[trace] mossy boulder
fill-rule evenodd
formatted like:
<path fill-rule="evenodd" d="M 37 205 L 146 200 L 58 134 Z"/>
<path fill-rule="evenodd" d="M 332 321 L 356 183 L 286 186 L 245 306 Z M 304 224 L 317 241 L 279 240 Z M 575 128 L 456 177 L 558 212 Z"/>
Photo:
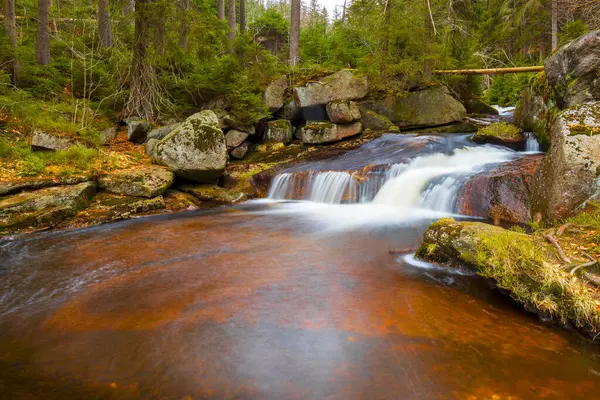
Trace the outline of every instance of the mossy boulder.
<path fill-rule="evenodd" d="M 47 132 L 37 129 L 35 129 L 32 135 L 31 141 L 31 145 L 34 150 L 48 150 L 52 151 L 65 150 L 69 149 L 71 146 L 75 145 L 75 141 L 71 138 Z"/>
<path fill-rule="evenodd" d="M 370 110 L 361 108 L 361 122 L 365 130 L 368 129 L 375 131 L 398 132 L 401 130 L 385 116 Z"/>
<path fill-rule="evenodd" d="M 209 110 L 205 110 L 193 115 L 188 118 L 177 128 L 157 144 L 154 153 L 155 160 L 160 164 L 165 166 L 176 175 L 188 179 L 199 182 L 208 182 L 216 180 L 224 171 L 228 160 L 228 155 L 224 135 L 219 126 L 219 121 L 215 113 Z"/>
<path fill-rule="evenodd" d="M 496 116 L 499 115 L 499 111 L 495 108 L 486 103 L 482 99 L 475 97 L 472 97 L 462 102 L 468 114 L 487 115 L 492 115 Z"/>
<path fill-rule="evenodd" d="M 153 127 L 149 121 L 132 119 L 126 121 L 127 126 L 128 140 L 135 143 L 143 143 L 147 139 L 147 135 L 150 130 Z"/>
<path fill-rule="evenodd" d="M 361 115 L 360 110 L 356 102 L 343 100 L 337 100 L 331 102 L 327 104 L 326 108 L 328 116 L 331 121 L 335 123 L 350 123 L 360 119 Z"/>
<path fill-rule="evenodd" d="M 162 194 L 173 184 L 174 176 L 172 172 L 164 168 L 156 166 L 146 166 L 148 167 L 137 168 L 112 172 L 100 175 L 98 179 L 99 188 L 104 191 L 120 195 L 140 197 L 155 197 Z"/>
<path fill-rule="evenodd" d="M 64 219 L 72 216 L 87 206 L 96 191 L 96 185 L 90 181 L 74 185 L 52 187 L 29 192 L 25 192 L 0 198 L 0 234 L 16 232 L 20 230 L 46 228 L 54 226 Z"/>
<path fill-rule="evenodd" d="M 553 89 L 556 101 L 559 107 L 565 108 L 589 102 L 600 100 L 600 56 L 600 31 L 595 31 L 584 35 L 561 48 L 545 62 L 544 67 L 548 82 Z"/>
<path fill-rule="evenodd" d="M 304 143 L 313 144 L 318 144 L 336 142 L 348 137 L 354 136 L 362 132 L 362 124 L 359 122 L 348 124 L 335 124 L 328 121 L 307 121 L 306 125 L 300 129 L 300 134 L 301 138 Z"/>
<path fill-rule="evenodd" d="M 543 218 L 552 220 L 562 218 L 569 215 L 599 191 L 598 180 L 600 173 L 600 102 L 571 107 L 556 115 L 549 123 L 549 127 L 551 142 L 550 147 L 540 169 L 534 177 L 532 192 L 532 208 L 535 213 L 539 213 Z"/>
<path fill-rule="evenodd" d="M 285 102 L 286 98 L 286 91 L 289 87 L 289 82 L 287 76 L 282 76 L 271 83 L 265 90 L 263 94 L 263 101 L 264 105 L 268 108 L 269 112 L 275 113 L 284 107 Z"/>
<path fill-rule="evenodd" d="M 500 144 L 518 148 L 523 146 L 526 140 L 526 137 L 520 128 L 507 122 L 501 122 L 497 123 L 493 123 L 480 129 L 473 135 L 472 140 L 477 143 L 485 143 Z"/>
<path fill-rule="evenodd" d="M 595 299 L 583 282 L 573 277 L 568 269 L 562 268 L 552 250 L 543 239 L 477 222 L 458 222 L 450 218 L 446 218 L 433 223 L 424 234 L 423 243 L 417 252 L 417 258 L 438 263 L 444 266 L 469 269 L 484 277 L 492 280 L 498 288 L 508 292 L 513 299 L 524 306 L 527 310 L 563 323 L 570 323 L 588 334 L 594 335 L 600 332 L 600 315 Z"/>
<path fill-rule="evenodd" d="M 414 128 L 439 126 L 462 120 L 466 115 L 466 110 L 460 102 L 451 96 L 446 87 L 438 87 L 400 94 L 393 94 L 387 95 L 381 98 L 367 100 L 360 102 L 361 109 L 369 110 L 382 115 L 386 117 L 401 129 L 406 128 L 410 129 Z"/>
<path fill-rule="evenodd" d="M 93 178 L 83 175 L 73 175 L 75 176 L 34 177 L 30 177 L 7 180 L 0 180 L 0 196 L 10 194 L 17 193 L 23 191 L 30 191 L 54 186 L 73 185 L 85 182 L 91 182 Z"/>
<path fill-rule="evenodd" d="M 311 82 L 303 86 L 294 88 L 294 98 L 298 107 L 302 108 L 320 105 L 324 105 L 330 102 L 340 100 L 356 100 L 361 99 L 367 96 L 369 92 L 369 86 L 366 74 L 353 70 L 341 70 L 331 75 L 327 76 L 316 82 Z"/>
<path fill-rule="evenodd" d="M 273 121 L 268 121 L 263 140 L 267 142 L 273 142 L 290 143 L 293 139 L 293 128 L 291 122 L 288 120 L 277 120 Z"/>
<path fill-rule="evenodd" d="M 199 200 L 220 204 L 235 204 L 246 200 L 247 196 L 243 193 L 230 190 L 214 185 L 182 185 L 177 187 L 178 190 L 192 195 Z"/>

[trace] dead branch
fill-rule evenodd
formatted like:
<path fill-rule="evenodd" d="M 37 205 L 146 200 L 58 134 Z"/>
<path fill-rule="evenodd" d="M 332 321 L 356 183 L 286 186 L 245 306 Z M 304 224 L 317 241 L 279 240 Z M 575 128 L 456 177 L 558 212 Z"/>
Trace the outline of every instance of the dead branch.
<path fill-rule="evenodd" d="M 544 236 L 548 242 L 552 244 L 557 250 L 558 253 L 561 260 L 567 264 L 571 264 L 571 260 L 567 257 L 562 248 L 556 239 L 553 235 L 553 231 L 550 231 L 548 234 L 544 235 Z"/>
<path fill-rule="evenodd" d="M 573 225 L 572 223 L 566 223 L 558 228 L 557 233 L 556 231 L 557 236 L 559 236 L 563 235 L 565 230 Z"/>

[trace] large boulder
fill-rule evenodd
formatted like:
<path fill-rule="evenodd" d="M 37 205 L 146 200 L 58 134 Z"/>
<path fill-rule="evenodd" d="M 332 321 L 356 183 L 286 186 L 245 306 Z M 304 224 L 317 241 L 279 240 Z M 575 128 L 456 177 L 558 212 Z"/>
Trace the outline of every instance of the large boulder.
<path fill-rule="evenodd" d="M 496 116 L 499 115 L 499 111 L 495 108 L 486 103 L 479 98 L 472 97 L 462 102 L 468 114 L 488 115 L 492 115 Z"/>
<path fill-rule="evenodd" d="M 139 120 L 134 119 L 126 121 L 127 127 L 128 136 L 128 140 L 135 143 L 142 143 L 146 141 L 147 135 L 150 130 L 152 126 L 150 122 L 143 120 Z"/>
<path fill-rule="evenodd" d="M 54 226 L 64 219 L 72 216 L 87 206 L 96 191 L 96 185 L 91 182 L 85 182 L 76 185 L 52 187 L 8 196 L 0 199 L 0 233 L 9 233 L 28 228 L 44 228 Z"/>
<path fill-rule="evenodd" d="M 472 140 L 477 143 L 488 143 L 505 145 L 516 148 L 522 148 L 526 140 L 526 137 L 521 129 L 516 126 L 506 122 L 500 122 L 491 124 L 480 129 L 473 135 Z"/>
<path fill-rule="evenodd" d="M 552 86 L 558 106 L 564 108 L 583 103 L 600 100 L 600 56 L 600 31 L 594 31 L 582 36 L 576 40 L 564 46 L 546 61 L 544 67 L 548 82 Z"/>
<path fill-rule="evenodd" d="M 331 121 L 335 123 L 348 123 L 353 122 L 361 118 L 360 110 L 356 102 L 351 101 L 341 100 L 337 100 L 331 102 L 327 104 L 326 108 L 328 116 Z"/>
<path fill-rule="evenodd" d="M 264 141 L 269 142 L 277 142 L 288 143 L 293 140 L 293 128 L 289 120 L 276 120 L 274 121 L 268 121 L 266 129 L 264 135 Z"/>
<path fill-rule="evenodd" d="M 436 88 L 426 89 L 399 95 L 391 94 L 382 98 L 367 100 L 360 103 L 361 109 L 369 110 L 385 116 L 401 128 L 414 128 L 439 126 L 462 120 L 466 115 L 466 111 L 463 105 L 457 100 L 452 97 L 446 87 L 440 87 Z"/>
<path fill-rule="evenodd" d="M 598 192 L 598 177 L 600 173 L 600 102 L 596 102 L 572 107 L 563 111 L 554 117 L 549 127 L 550 133 L 550 147 L 540 169 L 535 176 L 533 184 L 533 194 L 532 203 L 533 211 L 548 219 L 556 219 L 564 217 L 570 214 L 587 200 Z"/>
<path fill-rule="evenodd" d="M 227 163 L 228 157 L 224 134 L 219 127 L 219 121 L 215 113 L 209 110 L 205 110 L 191 116 L 185 120 L 182 124 L 156 145 L 154 152 L 154 158 L 158 163 L 166 166 L 177 175 L 184 178 L 200 182 L 209 182 L 218 178 L 224 171 Z"/>
<path fill-rule="evenodd" d="M 175 129 L 180 125 L 176 122 L 175 124 L 171 124 L 169 125 L 163 126 L 153 129 L 147 134 L 147 138 L 148 140 L 152 139 L 161 140 L 163 139 L 167 136 Z"/>
<path fill-rule="evenodd" d="M 163 193 L 173 184 L 174 178 L 173 173 L 161 167 L 155 166 L 148 166 L 146 167 L 117 171 L 101 175 L 98 179 L 99 188 L 105 191 L 116 194 L 128 196 L 143 197 L 155 197 Z"/>
<path fill-rule="evenodd" d="M 327 76 L 316 82 L 311 82 L 303 86 L 294 88 L 294 98 L 299 108 L 308 107 L 318 105 L 324 105 L 332 101 L 339 100 L 356 100 L 361 99 L 367 96 L 369 92 L 369 87 L 366 75 L 357 71 L 349 70 L 343 70 L 328 76 Z"/>
<path fill-rule="evenodd" d="M 263 94 L 263 101 L 269 112 L 274 113 L 278 111 L 283 108 L 285 103 L 286 97 L 286 91 L 289 87 L 289 82 L 286 76 L 282 76 L 271 83 L 266 89 Z"/>
<path fill-rule="evenodd" d="M 69 138 L 62 136 L 57 135 L 52 133 L 44 132 L 38 129 L 35 129 L 32 136 L 31 146 L 35 149 L 56 151 L 61 150 L 67 150 L 76 143 Z"/>
<path fill-rule="evenodd" d="M 359 121 L 351 124 L 335 124 L 328 121 L 307 121 L 306 125 L 300 130 L 300 135 L 303 142 L 310 144 L 317 144 L 335 142 L 358 134 L 362 132 L 362 125 Z"/>
<path fill-rule="evenodd" d="M 530 207 L 530 193 L 533 177 L 542 162 L 543 155 L 536 155 L 526 157 L 497 166 L 476 175 L 468 180 L 459 190 L 457 196 L 457 210 L 459 214 L 492 219 L 497 223 L 504 222 L 526 224 L 531 220 Z"/>
<path fill-rule="evenodd" d="M 361 108 L 361 122 L 365 130 L 370 129 L 374 131 L 379 131 L 398 132 L 400 129 L 386 117 L 373 111 L 366 109 Z"/>

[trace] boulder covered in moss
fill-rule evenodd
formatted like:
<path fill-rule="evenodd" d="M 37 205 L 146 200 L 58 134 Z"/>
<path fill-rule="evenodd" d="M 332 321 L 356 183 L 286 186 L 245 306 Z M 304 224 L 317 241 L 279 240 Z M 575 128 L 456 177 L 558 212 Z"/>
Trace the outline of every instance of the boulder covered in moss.
<path fill-rule="evenodd" d="M 356 102 L 343 100 L 336 100 L 338 101 L 333 101 L 327 104 L 326 109 L 329 118 L 332 122 L 337 123 L 348 123 L 353 122 L 360 119 L 361 115 L 360 110 Z"/>
<path fill-rule="evenodd" d="M 76 144 L 71 138 L 65 136 L 47 132 L 37 129 L 35 129 L 32 135 L 31 141 L 31 145 L 34 150 L 49 150 L 51 151 L 66 150 Z"/>
<path fill-rule="evenodd" d="M 152 126 L 150 122 L 143 120 L 133 119 L 126 121 L 127 126 L 128 140 L 135 143 L 143 143 L 146 141 L 148 132 L 151 130 Z"/>
<path fill-rule="evenodd" d="M 199 185 L 187 184 L 178 186 L 177 190 L 187 193 L 202 201 L 211 202 L 217 204 L 235 204 L 246 200 L 247 196 L 243 193 L 227 189 L 214 185 Z"/>
<path fill-rule="evenodd" d="M 526 140 L 526 137 L 521 129 L 516 126 L 506 122 L 500 122 L 491 124 L 480 129 L 473 135 L 472 140 L 477 143 L 487 143 L 507 145 L 508 147 L 522 148 Z"/>
<path fill-rule="evenodd" d="M 0 234 L 10 233 L 31 228 L 36 229 L 52 227 L 64 219 L 72 216 L 87 206 L 96 191 L 96 185 L 90 181 L 74 185 L 52 187 L 29 192 L 25 192 L 0 198 Z"/>
<path fill-rule="evenodd" d="M 547 119 L 550 109 L 554 106 L 548 93 L 550 89 L 546 84 L 545 76 L 540 77 L 541 83 L 535 84 L 525 89 L 521 94 L 519 102 L 515 110 L 513 120 L 514 124 L 527 132 L 533 132 L 540 144 L 545 148 L 549 146 L 550 141 L 547 132 Z"/>
<path fill-rule="evenodd" d="M 219 126 L 219 121 L 215 113 L 209 110 L 205 110 L 191 116 L 167 136 L 156 144 L 153 157 L 158 163 L 165 166 L 177 176 L 199 182 L 210 182 L 215 180 L 224 172 L 228 159 L 225 137 Z"/>
<path fill-rule="evenodd" d="M 487 115 L 491 115 L 495 116 L 499 115 L 499 111 L 495 108 L 486 103 L 481 99 L 476 97 L 472 97 L 462 102 L 468 114 Z"/>
<path fill-rule="evenodd" d="M 300 129 L 300 134 L 301 138 L 304 143 L 313 144 L 318 144 L 336 142 L 348 137 L 354 136 L 362 132 L 362 124 L 359 122 L 348 124 L 337 124 L 327 121 L 307 121 L 306 125 Z"/>
<path fill-rule="evenodd" d="M 263 93 L 263 101 L 264 105 L 268 108 L 269 112 L 274 113 L 278 111 L 283 108 L 286 100 L 286 92 L 289 87 L 289 82 L 288 77 L 284 75 L 274 81 L 267 87 Z"/>
<path fill-rule="evenodd" d="M 549 128 L 551 144 L 541 167 L 534 177 L 532 192 L 532 210 L 544 218 L 552 220 L 562 218 L 569 215 L 586 201 L 598 193 L 598 179 L 600 175 L 600 102 L 571 107 L 561 112 L 554 117 Z"/>
<path fill-rule="evenodd" d="M 266 127 L 263 139 L 265 142 L 282 143 L 290 143 L 293 139 L 293 128 L 291 122 L 288 120 L 276 120 L 274 121 L 269 121 Z"/>
<path fill-rule="evenodd" d="M 563 323 L 570 323 L 587 334 L 594 335 L 600 332 L 600 314 L 594 297 L 583 282 L 573 277 L 568 270 L 562 267 L 549 246 L 543 239 L 477 222 L 459 222 L 447 217 L 434 223 L 425 231 L 423 243 L 417 252 L 418 258 L 450 267 L 465 268 L 493 281 L 497 287 L 509 293 L 512 298 L 528 310 L 546 318 L 550 318 Z"/>
<path fill-rule="evenodd" d="M 600 31 L 595 31 L 586 34 L 562 47 L 546 61 L 544 67 L 548 82 L 553 89 L 556 101 L 559 107 L 564 108 L 588 102 L 600 100 L 600 56 Z"/>
<path fill-rule="evenodd" d="M 356 100 L 361 99 L 367 96 L 369 92 L 369 86 L 366 74 L 353 70 L 342 70 L 325 77 L 316 82 L 310 82 L 303 86 L 294 88 L 294 96 L 297 106 L 301 108 L 319 105 L 324 105 L 330 102 L 340 100 Z"/>
<path fill-rule="evenodd" d="M 400 129 L 386 117 L 373 111 L 366 109 L 361 109 L 361 122 L 365 130 L 368 129 L 375 131 L 400 132 Z"/>
<path fill-rule="evenodd" d="M 390 94 L 378 99 L 365 100 L 360 103 L 361 109 L 369 110 L 382 115 L 386 117 L 401 129 L 406 128 L 410 129 L 414 128 L 439 126 L 462 120 L 466 115 L 466 110 L 460 102 L 451 96 L 446 87 L 438 87 L 400 94 Z"/>
<path fill-rule="evenodd" d="M 162 194 L 173 184 L 174 176 L 172 172 L 164 168 L 157 166 L 147 166 L 145 167 L 116 171 L 100 175 L 98 179 L 99 188 L 104 191 L 120 195 L 140 197 L 155 197 Z"/>

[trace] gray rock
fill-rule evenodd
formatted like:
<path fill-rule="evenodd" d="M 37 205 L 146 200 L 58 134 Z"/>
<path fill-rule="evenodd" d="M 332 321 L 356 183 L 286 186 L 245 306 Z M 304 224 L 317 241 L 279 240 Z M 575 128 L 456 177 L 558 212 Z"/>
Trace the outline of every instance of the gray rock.
<path fill-rule="evenodd" d="M 209 110 L 205 110 L 191 116 L 165 138 L 156 145 L 155 156 L 157 162 L 167 167 L 178 176 L 200 182 L 209 182 L 218 178 L 224 172 L 228 159 L 228 155 L 224 135 L 219 126 L 219 121 L 215 113 Z"/>
<path fill-rule="evenodd" d="M 0 181 L 0 196 L 3 195 L 15 193 L 27 190 L 34 190 L 54 186 L 79 184 L 85 182 L 91 182 L 91 178 L 87 176 L 62 176 L 60 177 L 47 177 L 39 178 L 41 177 L 22 178 L 11 180 L 4 180 Z"/>
<path fill-rule="evenodd" d="M 102 145 L 104 145 L 115 138 L 117 133 L 117 128 L 113 126 L 114 127 L 111 127 L 107 128 L 100 132 L 100 141 Z"/>
<path fill-rule="evenodd" d="M 534 85 L 525 89 L 522 93 L 518 104 L 515 110 L 513 121 L 515 125 L 527 132 L 533 132 L 540 143 L 546 146 L 549 144 L 549 138 L 547 134 L 547 118 L 549 109 L 553 107 L 551 96 L 546 96 L 545 90 L 549 90 L 546 85 L 540 86 Z M 548 97 L 548 101 L 543 100 Z"/>
<path fill-rule="evenodd" d="M 559 107 L 564 108 L 583 103 L 600 100 L 600 65 L 600 30 L 589 33 L 566 45 L 560 49 L 545 62 L 545 72 L 549 83 L 553 88 L 556 101 Z"/>
<path fill-rule="evenodd" d="M 318 105 L 324 105 L 332 101 L 339 100 L 356 100 L 361 99 L 367 96 L 369 92 L 369 87 L 366 75 L 355 71 L 347 70 L 343 70 L 328 76 L 316 82 L 309 83 L 305 86 L 294 88 L 294 96 L 296 103 L 300 107 L 308 107 Z"/>
<path fill-rule="evenodd" d="M 380 131 L 397 132 L 401 130 L 386 117 L 373 111 L 366 109 L 361 109 L 361 121 L 364 129 L 370 129 L 374 131 Z"/>
<path fill-rule="evenodd" d="M 352 101 L 340 100 L 336 100 L 338 101 L 333 101 L 327 104 L 326 108 L 328 116 L 331 121 L 335 123 L 349 123 L 361 119 L 361 113 L 357 103 Z"/>
<path fill-rule="evenodd" d="M 264 141 L 269 142 L 279 142 L 288 143 L 293 140 L 293 129 L 290 120 L 277 120 L 273 121 L 268 121 L 264 136 Z"/>
<path fill-rule="evenodd" d="M 152 139 L 161 140 L 165 138 L 169 134 L 181 124 L 178 123 L 156 128 L 151 130 L 147 135 L 148 140 Z"/>
<path fill-rule="evenodd" d="M 233 129 L 228 132 L 225 136 L 226 144 L 227 148 L 231 149 L 239 146 L 249 137 L 248 133 L 243 132 Z"/>
<path fill-rule="evenodd" d="M 10 233 L 31 228 L 45 228 L 54 226 L 64 219 L 72 216 L 87 206 L 96 191 L 95 183 L 85 182 L 76 185 L 52 187 L 8 196 L 0 199 L 0 233 Z"/>
<path fill-rule="evenodd" d="M 229 128 L 248 133 L 250 135 L 254 135 L 256 132 L 255 127 L 250 125 L 245 124 L 228 115 L 227 114 L 224 118 L 223 116 L 222 123 L 223 123 Z"/>
<path fill-rule="evenodd" d="M 234 204 L 246 200 L 246 196 L 244 193 L 230 190 L 214 185 L 207 185 L 182 185 L 177 188 L 180 190 L 190 194 L 202 201 L 208 201 L 220 204 Z"/>
<path fill-rule="evenodd" d="M 285 119 L 293 121 L 297 120 L 301 118 L 301 110 L 297 105 L 294 98 L 286 103 L 281 111 L 278 115 L 280 119 Z"/>
<path fill-rule="evenodd" d="M 31 145 L 34 149 L 49 150 L 55 151 L 60 150 L 67 150 L 76 143 L 68 138 L 59 136 L 54 134 L 44 132 L 37 129 L 33 132 Z"/>
<path fill-rule="evenodd" d="M 128 135 L 128 140 L 135 143 L 141 143 L 145 142 L 148 133 L 152 127 L 149 121 L 142 120 L 126 120 L 127 125 Z"/>
<path fill-rule="evenodd" d="M 119 171 L 115 171 L 110 173 L 101 175 L 98 179 L 99 188 L 108 192 L 127 196 L 144 197 L 155 197 L 165 192 L 173 183 L 174 178 L 173 173 L 163 168 L 156 166 L 148 166 L 146 167 Z"/>
<path fill-rule="evenodd" d="M 145 153 L 149 156 L 154 160 L 155 158 L 155 152 L 156 146 L 159 142 L 159 140 L 157 139 L 151 138 L 146 141 L 146 142 L 144 146 L 145 148 Z"/>
<path fill-rule="evenodd" d="M 598 193 L 598 175 L 600 171 L 600 102 L 571 107 L 565 110 L 556 116 L 550 126 L 551 144 L 540 169 L 535 175 L 533 185 L 532 209 L 543 217 L 552 220 L 566 217 L 590 198 Z"/>
<path fill-rule="evenodd" d="M 452 97 L 446 87 L 439 87 L 437 88 L 427 89 L 409 93 L 404 95 L 391 95 L 378 99 L 367 100 L 360 103 L 360 108 L 375 112 L 386 117 L 401 128 L 411 128 L 439 126 L 462 120 L 466 115 L 466 110 L 460 102 Z"/>
<path fill-rule="evenodd" d="M 274 113 L 280 110 L 284 106 L 285 100 L 285 93 L 289 86 L 287 76 L 282 76 L 271 83 L 266 89 L 263 94 L 263 102 L 269 110 L 269 112 Z"/>
<path fill-rule="evenodd" d="M 245 157 L 249 149 L 249 145 L 246 141 L 239 146 L 232 150 L 230 154 L 233 158 L 241 160 Z"/>
<path fill-rule="evenodd" d="M 335 142 L 344 139 L 344 138 L 356 135 L 362 132 L 362 124 L 358 122 L 343 125 L 339 124 L 335 124 L 328 121 L 307 121 L 306 125 L 302 128 L 300 133 L 303 143 L 315 144 Z"/>

